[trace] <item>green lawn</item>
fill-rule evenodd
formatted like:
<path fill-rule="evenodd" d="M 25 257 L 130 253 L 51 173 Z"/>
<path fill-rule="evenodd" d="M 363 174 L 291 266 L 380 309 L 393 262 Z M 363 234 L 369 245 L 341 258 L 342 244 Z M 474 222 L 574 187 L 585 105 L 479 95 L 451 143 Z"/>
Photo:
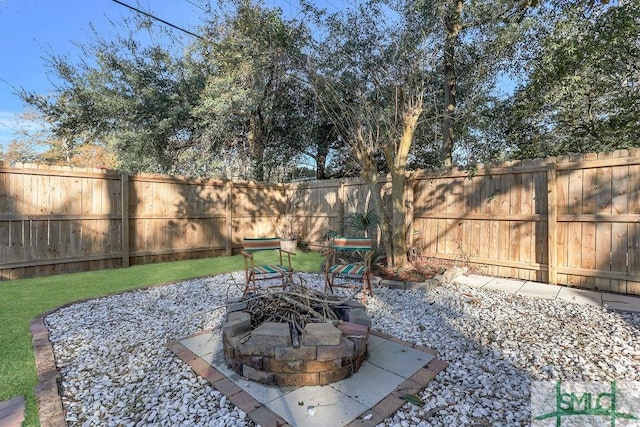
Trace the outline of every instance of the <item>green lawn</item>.
<path fill-rule="evenodd" d="M 34 391 L 37 381 L 34 356 L 29 326 L 30 320 L 42 313 L 66 303 L 99 296 L 159 284 L 171 283 L 193 278 L 204 277 L 226 272 L 240 270 L 244 267 L 241 255 L 236 256 L 193 260 L 137 266 L 128 268 L 52 276 L 40 278 L 0 282 L 0 402 L 23 394 L 26 398 L 27 406 L 25 426 L 34 426 L 39 425 Z M 321 256 L 317 252 L 299 253 L 291 260 L 296 271 L 318 272 L 321 262 Z M 269 254 L 257 253 L 255 258 L 258 262 Z"/>

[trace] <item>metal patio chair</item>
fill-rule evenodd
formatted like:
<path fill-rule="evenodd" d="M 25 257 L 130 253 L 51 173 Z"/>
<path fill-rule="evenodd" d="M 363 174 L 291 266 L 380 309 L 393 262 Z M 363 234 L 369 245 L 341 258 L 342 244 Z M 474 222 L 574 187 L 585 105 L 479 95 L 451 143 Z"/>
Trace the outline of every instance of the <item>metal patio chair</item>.
<path fill-rule="evenodd" d="M 273 237 L 265 238 L 244 238 L 242 254 L 244 259 L 245 283 L 244 294 L 260 289 L 256 282 L 259 280 L 264 280 L 278 278 L 282 280 L 282 288 L 284 289 L 291 282 L 293 270 L 291 264 L 291 255 L 295 255 L 295 253 L 281 249 L 281 238 Z M 260 251 L 278 251 L 279 263 L 277 264 L 255 265 L 254 253 Z M 286 259 L 286 264 L 282 261 Z"/>
<path fill-rule="evenodd" d="M 325 283 L 324 292 L 327 293 L 328 289 L 332 294 L 334 288 L 350 288 L 355 289 L 361 286 L 353 284 L 336 284 L 336 278 L 340 277 L 344 279 L 361 278 L 362 282 L 362 291 L 364 294 L 373 295 L 370 278 L 371 272 L 371 259 L 373 254 L 372 247 L 372 239 L 368 238 L 342 237 L 334 237 L 329 248 L 325 253 L 326 257 L 325 266 Z M 362 261 L 356 261 L 340 262 L 340 253 L 350 253 L 351 256 L 357 253 L 361 254 Z"/>

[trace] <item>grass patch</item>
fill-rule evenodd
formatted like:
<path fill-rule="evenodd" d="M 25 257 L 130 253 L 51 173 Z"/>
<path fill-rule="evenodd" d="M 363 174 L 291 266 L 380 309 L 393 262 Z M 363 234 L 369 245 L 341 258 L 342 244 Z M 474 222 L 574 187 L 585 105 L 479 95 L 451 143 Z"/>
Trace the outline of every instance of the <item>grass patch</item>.
<path fill-rule="evenodd" d="M 76 301 L 154 285 L 172 283 L 184 280 L 214 275 L 243 269 L 243 261 L 240 255 L 228 257 L 212 258 L 135 266 L 128 268 L 96 271 L 0 282 L 0 402 L 24 394 L 27 402 L 25 426 L 35 426 L 39 425 L 34 389 L 37 383 L 34 356 L 29 326 L 30 320 L 40 314 L 64 304 Z M 321 257 L 317 252 L 299 253 L 291 260 L 295 271 L 318 272 L 321 264 Z M 260 252 L 256 254 L 256 262 L 264 262 L 273 259 L 273 253 Z"/>

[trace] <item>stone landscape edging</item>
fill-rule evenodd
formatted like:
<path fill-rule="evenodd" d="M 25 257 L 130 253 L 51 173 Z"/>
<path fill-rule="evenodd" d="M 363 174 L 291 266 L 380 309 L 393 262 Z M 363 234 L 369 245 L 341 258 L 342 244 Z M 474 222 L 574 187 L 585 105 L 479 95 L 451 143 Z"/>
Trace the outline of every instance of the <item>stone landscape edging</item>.
<path fill-rule="evenodd" d="M 44 317 L 65 306 L 60 307 L 40 315 L 33 319 L 30 323 L 30 327 L 34 349 L 38 383 L 35 388 L 35 394 L 37 403 L 40 425 L 43 427 L 66 427 L 67 425 L 61 398 L 58 389 L 58 385 L 61 378 L 55 363 L 55 358 L 52 345 L 49 339 L 49 332 L 44 322 Z"/>

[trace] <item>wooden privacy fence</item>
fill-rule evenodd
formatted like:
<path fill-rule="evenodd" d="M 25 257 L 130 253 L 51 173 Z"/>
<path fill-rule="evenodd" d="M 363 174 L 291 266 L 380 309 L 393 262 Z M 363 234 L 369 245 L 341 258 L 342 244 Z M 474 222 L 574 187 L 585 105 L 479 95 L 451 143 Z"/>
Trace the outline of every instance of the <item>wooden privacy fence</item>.
<path fill-rule="evenodd" d="M 0 163 L 0 278 L 10 279 L 126 266 L 145 263 L 230 254 L 239 247 L 244 236 L 273 234 L 286 197 L 286 186 L 229 182 L 215 180 L 191 180 L 147 174 L 129 176 L 108 171 L 26 165 L 14 168 Z"/>
<path fill-rule="evenodd" d="M 474 172 L 455 170 L 440 174 L 416 174 L 414 182 L 414 245 L 422 246 L 424 255 L 472 263 L 481 268 L 486 274 L 624 293 L 640 295 L 640 151 L 636 150 L 631 153 L 625 151 L 518 162 L 494 167 L 482 167 Z"/>
<path fill-rule="evenodd" d="M 128 176 L 107 171 L 46 167 L 12 167 L 0 165 L 0 277 L 7 279 L 163 261 L 233 254 L 239 250 L 243 237 L 275 235 L 285 221 L 293 221 L 303 241 L 318 243 L 329 229 L 345 232 L 343 219 L 352 212 L 363 213 L 372 208 L 369 188 L 359 179 L 328 180 L 286 185 L 274 185 L 213 180 L 193 180 L 146 174 Z M 427 256 L 470 263 L 488 274 L 640 295 L 640 152 L 636 150 L 481 166 L 473 171 L 455 169 L 441 173 L 415 172 L 408 181 L 407 189 L 410 244 Z M 385 200 L 391 191 L 389 179 L 380 179 L 379 186 Z"/>

